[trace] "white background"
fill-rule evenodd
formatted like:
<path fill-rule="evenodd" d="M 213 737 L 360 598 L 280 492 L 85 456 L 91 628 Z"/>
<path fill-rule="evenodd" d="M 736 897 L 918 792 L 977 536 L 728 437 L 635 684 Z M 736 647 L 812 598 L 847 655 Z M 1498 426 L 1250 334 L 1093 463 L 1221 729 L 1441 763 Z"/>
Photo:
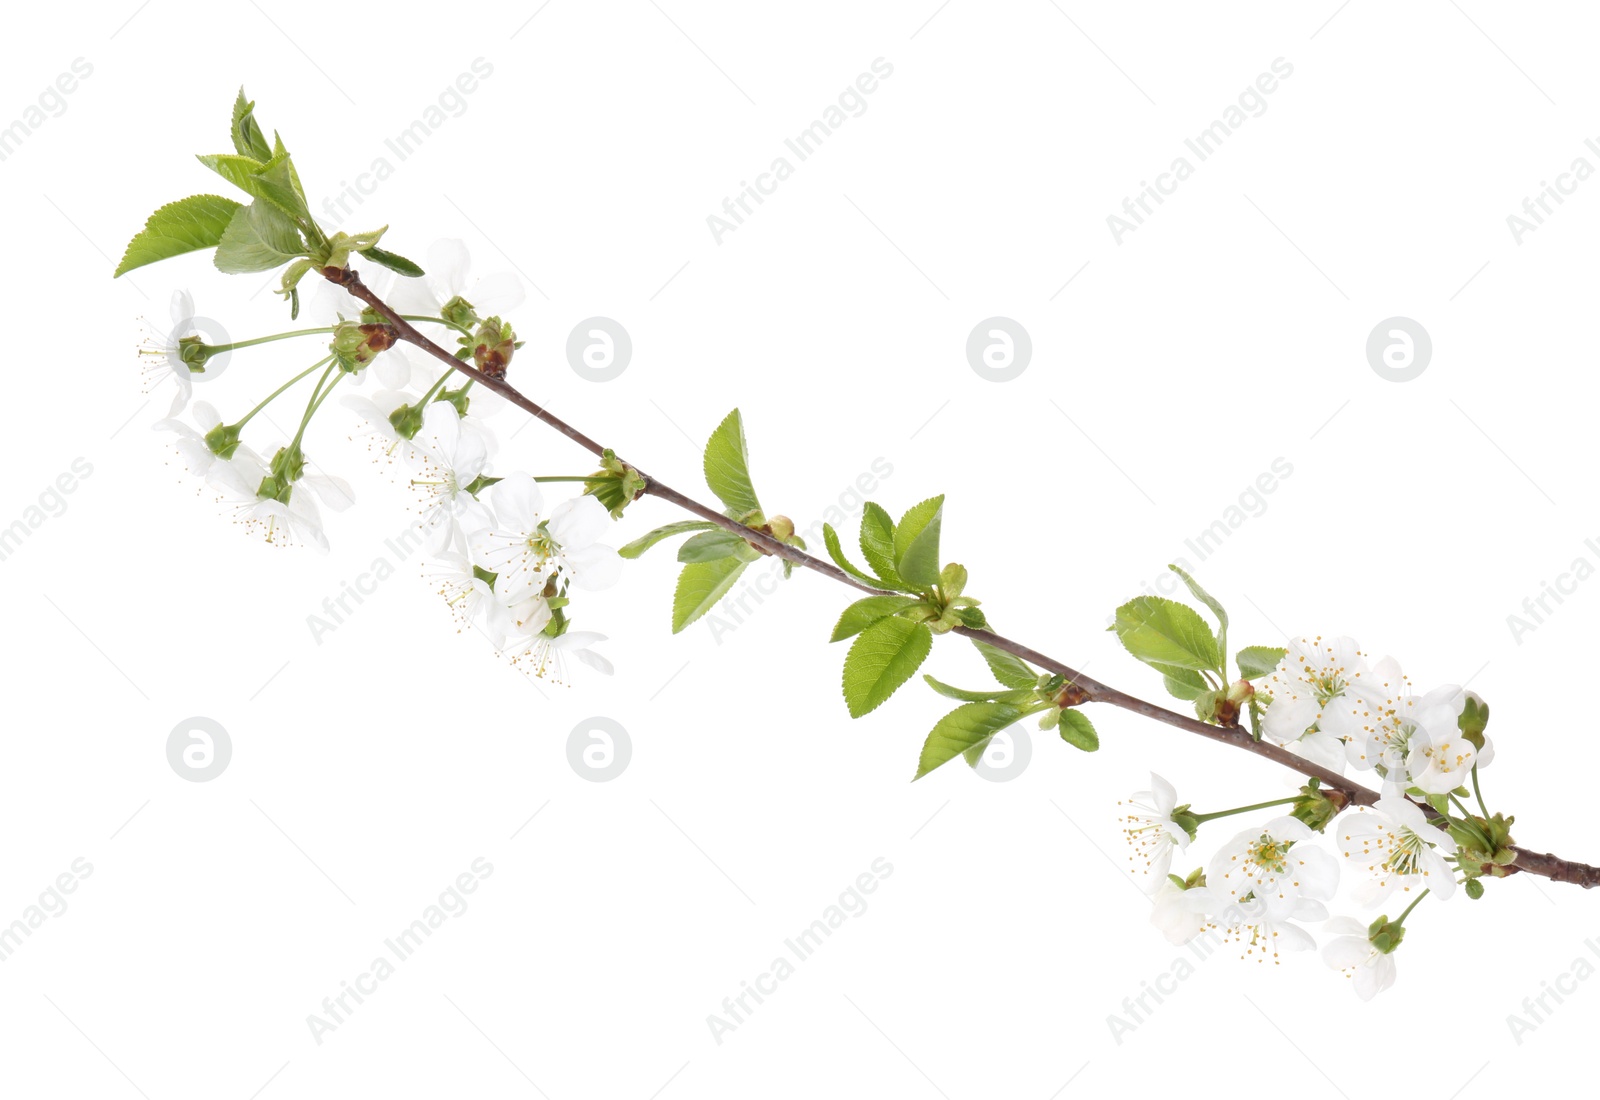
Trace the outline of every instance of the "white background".
<path fill-rule="evenodd" d="M 945 545 L 997 626 L 1103 679 L 1158 698 L 1161 686 L 1102 630 L 1109 612 L 1181 554 L 1234 613 L 1236 642 L 1276 643 L 1284 631 L 1352 634 L 1426 684 L 1467 680 L 1493 704 L 1498 760 L 1484 778 L 1524 845 L 1600 859 L 1586 799 L 1595 584 L 1517 640 L 1506 621 L 1600 536 L 1591 485 L 1597 182 L 1587 182 L 1520 244 L 1505 221 L 1596 137 L 1595 14 L 1575 4 L 1506 11 L 1478 2 L 1097 6 L 1074 2 L 834 4 L 258 5 L 128 1 L 14 11 L 0 122 L 18 118 L 80 56 L 94 71 L 1 165 L 11 329 L 0 527 L 20 518 L 78 457 L 93 471 L 0 567 L 10 713 L 0 783 L 0 922 L 15 920 L 80 856 L 94 871 L 0 968 L 4 1091 L 20 1095 L 179 1096 L 1095 1096 L 1134 1086 L 1352 1096 L 1382 1086 L 1466 1098 L 1555 1086 L 1578 1058 L 1600 1010 L 1600 982 L 1586 982 L 1518 1045 L 1505 1018 L 1588 953 L 1600 910 L 1576 889 L 1518 877 L 1413 916 L 1396 987 L 1368 1006 L 1310 954 L 1270 969 L 1215 956 L 1119 1043 L 1106 1019 L 1182 956 L 1146 924 L 1147 903 L 1123 876 L 1115 803 L 1157 768 L 1203 809 L 1279 796 L 1289 777 L 1264 763 L 1122 713 L 1094 710 L 1105 748 L 1090 758 L 1042 734 L 1021 777 L 988 784 L 958 763 L 910 785 L 920 742 L 943 704 L 920 686 L 854 723 L 837 692 L 842 649 L 824 643 L 847 592 L 818 577 L 796 578 L 719 641 L 705 624 L 670 635 L 671 552 L 657 549 L 581 609 L 619 674 L 530 687 L 472 635 L 458 635 L 411 560 L 319 645 L 306 618 L 365 570 L 405 522 L 405 497 L 353 443 L 343 409 L 313 430 L 312 457 L 355 484 L 359 507 L 331 521 L 332 555 L 277 552 L 242 538 L 179 473 L 156 432 L 171 390 L 140 394 L 134 319 L 164 327 L 175 286 L 238 339 L 286 327 L 279 300 L 195 255 L 110 280 L 125 241 L 163 201 L 224 188 L 190 154 L 227 151 L 228 107 L 241 82 L 293 151 L 316 205 L 387 155 L 394 170 L 340 228 L 392 227 L 386 245 L 420 258 L 435 237 L 464 238 L 481 272 L 516 271 L 530 287 L 512 380 L 668 483 L 702 496 L 696 445 L 733 405 L 744 410 L 761 497 L 807 527 L 880 457 L 894 468 L 873 495 L 892 511 L 946 492 Z M 319 1045 L 306 1022 L 479 856 L 494 865 L 469 904 Z M 1142 227 L 1117 243 L 1105 220 L 1281 57 L 1294 74 Z M 736 231 L 716 243 L 705 221 L 881 56 L 894 75 Z M 880 856 L 894 867 L 868 904 L 719 1045 L 706 1022 Z M 282 343 L 239 355 L 203 395 L 236 416 L 315 352 Z M 567 367 L 567 332 L 594 314 L 619 319 L 636 349 L 620 379 L 597 386 Z M 1015 382 L 980 380 L 964 359 L 968 331 L 997 314 L 1028 328 L 1034 360 Z M 1368 367 L 1368 332 L 1396 314 L 1425 325 L 1435 353 L 1420 379 L 1396 385 Z M 229 730 L 234 759 L 217 780 L 186 783 L 166 763 L 168 732 L 198 714 Z M 628 729 L 634 758 L 619 779 L 592 784 L 567 764 L 568 732 L 594 714 Z M 499 468 L 582 474 L 586 456 L 508 410 Z M 1281 456 L 1294 472 L 1203 564 L 1184 548 Z M 385 148 L 481 56 L 494 73 L 403 163 Z M 941 640 L 927 669 L 958 684 L 984 682 L 969 646 Z M 649 499 L 629 510 L 614 542 L 679 516 Z"/>

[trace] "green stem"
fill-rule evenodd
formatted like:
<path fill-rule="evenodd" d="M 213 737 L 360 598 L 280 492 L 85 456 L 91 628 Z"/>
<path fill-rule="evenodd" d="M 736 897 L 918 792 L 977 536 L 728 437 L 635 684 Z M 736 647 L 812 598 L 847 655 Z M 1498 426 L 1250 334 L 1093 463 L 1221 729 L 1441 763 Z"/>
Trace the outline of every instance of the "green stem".
<path fill-rule="evenodd" d="M 1234 815 L 1293 803 L 1299 800 L 1300 796 L 1296 795 L 1277 800 L 1269 801 L 1206 814 L 1190 815 L 1197 824 L 1212 820 Z"/>
<path fill-rule="evenodd" d="M 329 326 L 298 330 L 269 335 L 222 345 L 213 345 L 209 347 L 213 353 L 240 349 L 285 339 L 302 336 L 320 334 L 328 334 L 331 330 Z"/>
<path fill-rule="evenodd" d="M 442 376 L 416 403 L 414 407 L 420 409 L 435 400 L 444 388 L 446 383 L 451 377 L 451 372 L 446 371 Z"/>
<path fill-rule="evenodd" d="M 1471 777 L 1473 790 L 1476 800 L 1485 820 L 1489 819 L 1491 815 L 1488 811 L 1479 786 L 1478 773 L 1478 766 L 1475 762 L 1471 770 Z"/>
<path fill-rule="evenodd" d="M 319 382 L 308 404 L 290 448 L 292 452 L 300 447 L 304 433 L 312 418 L 345 373 L 338 370 L 338 363 L 330 363 Z M 338 371 L 332 382 L 327 381 L 329 374 Z"/>
<path fill-rule="evenodd" d="M 1469 818 L 1472 816 L 1468 807 L 1463 804 L 1459 798 L 1452 793 L 1448 795 L 1449 800 L 1462 812 L 1464 818 Z"/>
<path fill-rule="evenodd" d="M 558 483 L 565 482 L 598 483 L 611 479 L 609 477 L 583 476 L 537 476 L 532 479 L 540 483 Z"/>
<path fill-rule="evenodd" d="M 291 387 L 314 371 L 328 363 L 334 357 L 330 355 L 314 364 L 286 382 L 255 407 L 233 426 L 240 429 L 251 419 L 271 402 Z"/>
<path fill-rule="evenodd" d="M 1403 926 L 1404 922 L 1411 913 L 1431 891 L 1426 888 L 1401 914 L 1399 918 L 1392 923 L 1395 927 Z"/>

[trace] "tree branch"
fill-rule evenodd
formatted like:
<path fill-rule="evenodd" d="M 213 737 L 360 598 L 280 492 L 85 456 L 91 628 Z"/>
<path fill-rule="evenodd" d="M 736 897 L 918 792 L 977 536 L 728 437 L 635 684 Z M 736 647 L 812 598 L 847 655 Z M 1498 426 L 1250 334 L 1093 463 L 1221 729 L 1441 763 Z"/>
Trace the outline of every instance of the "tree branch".
<path fill-rule="evenodd" d="M 1085 693 L 1087 701 L 1113 706 L 1264 758 L 1306 776 L 1313 776 L 1357 805 L 1371 806 L 1380 794 L 1269 742 L 1258 741 L 1238 726 L 1216 726 L 1145 701 L 1089 677 L 1055 659 L 997 633 L 957 625 L 952 632 L 978 640 L 1067 679 Z M 605 448 L 581 431 L 552 414 L 500 377 L 488 375 L 429 339 L 367 287 L 353 268 L 327 267 L 320 274 L 370 306 L 393 326 L 400 338 L 433 356 L 446 366 L 475 380 L 598 457 L 603 455 Z M 744 538 L 768 553 L 873 596 L 897 594 L 863 583 L 832 564 L 740 523 L 674 489 L 623 458 L 646 480 L 645 492 Z M 1600 886 L 1600 868 L 1518 847 L 1516 863 L 1507 872 L 1518 871 L 1591 888 Z M 1431 807 L 1423 805 L 1424 812 L 1437 816 Z"/>

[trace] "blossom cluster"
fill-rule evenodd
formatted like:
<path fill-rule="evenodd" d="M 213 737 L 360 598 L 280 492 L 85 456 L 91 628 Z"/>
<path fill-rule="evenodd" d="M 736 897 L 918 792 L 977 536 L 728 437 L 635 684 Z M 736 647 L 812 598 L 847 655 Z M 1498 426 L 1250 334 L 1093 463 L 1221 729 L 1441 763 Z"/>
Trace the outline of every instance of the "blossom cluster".
<path fill-rule="evenodd" d="M 1202 814 L 1179 802 L 1175 787 L 1157 775 L 1127 802 L 1123 820 L 1136 871 L 1154 898 L 1152 921 L 1173 943 L 1183 944 L 1202 934 L 1220 935 L 1242 944 L 1242 957 L 1277 963 L 1280 952 L 1312 950 L 1318 942 L 1308 926 L 1320 926 L 1324 962 L 1349 976 L 1363 1001 L 1389 987 L 1396 978 L 1394 951 L 1405 934 L 1405 920 L 1424 896 L 1449 900 L 1463 881 L 1469 896 L 1479 896 L 1484 868 L 1476 849 L 1495 849 L 1493 838 L 1481 836 L 1501 821 L 1454 811 L 1450 803 L 1478 794 L 1477 770 L 1491 762 L 1494 749 L 1483 733 L 1488 708 L 1457 684 L 1417 692 L 1391 657 L 1371 662 L 1351 638 L 1298 638 L 1287 647 L 1276 667 L 1238 692 L 1259 715 L 1261 735 L 1330 772 L 1372 772 L 1381 779 L 1381 797 L 1370 807 L 1351 805 L 1341 792 L 1310 781 L 1296 796 L 1232 810 Z M 1186 877 L 1171 873 L 1174 860 L 1187 855 L 1205 822 L 1271 808 L 1274 816 L 1239 832 Z M 1406 907 L 1398 918 L 1331 916 L 1345 870 L 1345 901 L 1373 912 L 1394 901 Z"/>
<path fill-rule="evenodd" d="M 604 635 L 571 629 L 571 593 L 607 588 L 621 576 L 621 557 L 601 541 L 613 517 L 582 476 L 550 479 L 585 483 L 591 490 L 552 503 L 533 474 L 520 471 L 497 475 L 491 469 L 498 441 L 484 420 L 505 404 L 496 394 L 467 380 L 458 390 L 445 387 L 454 372 L 429 368 L 394 339 L 392 327 L 331 283 L 307 307 L 307 329 L 234 345 L 209 345 L 193 334 L 194 304 L 184 291 L 173 295 L 171 335 L 150 334 L 141 350 L 147 382 L 173 381 L 175 393 L 168 415 L 153 426 L 171 434 L 183 470 L 206 486 L 224 512 L 245 530 L 277 546 L 329 547 L 322 510 L 344 511 L 355 499 L 348 481 L 326 473 L 306 452 L 306 431 L 339 383 L 362 388 L 371 374 L 377 382 L 373 393 L 347 393 L 339 402 L 379 463 L 399 471 L 413 495 L 416 530 L 429 561 L 426 572 L 461 629 L 474 628 L 515 665 L 533 675 L 562 680 L 568 655 L 607 675 L 613 666 L 593 648 Z M 484 325 L 509 338 L 499 355 L 510 357 L 509 327 L 496 316 L 482 320 L 479 311 L 512 309 L 523 297 L 514 275 L 469 282 L 470 259 L 460 241 L 441 241 L 429 251 L 429 278 L 398 280 L 389 300 L 398 313 L 459 331 L 466 358 Z M 207 364 L 248 344 L 317 333 L 329 338 L 328 353 L 238 420 L 228 424 L 210 402 L 193 400 L 194 380 L 204 378 Z M 296 432 L 275 441 L 253 426 L 249 445 L 244 431 L 270 404 L 304 378 L 319 376 Z"/>

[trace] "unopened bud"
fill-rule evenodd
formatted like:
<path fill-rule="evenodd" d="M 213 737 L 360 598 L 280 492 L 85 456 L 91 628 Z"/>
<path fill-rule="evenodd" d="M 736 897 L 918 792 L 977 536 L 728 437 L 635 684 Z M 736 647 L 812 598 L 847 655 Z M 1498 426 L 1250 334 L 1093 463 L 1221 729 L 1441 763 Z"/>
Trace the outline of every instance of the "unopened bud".
<path fill-rule="evenodd" d="M 348 373 L 356 373 L 365 368 L 377 354 L 393 346 L 397 340 L 396 329 L 385 323 L 362 323 L 351 321 L 341 321 L 334 328 L 330 349 L 338 360 L 341 369 Z"/>
<path fill-rule="evenodd" d="M 208 448 L 216 455 L 224 459 L 231 459 L 240 444 L 240 429 L 238 425 L 219 424 L 206 433 L 204 440 Z"/>
<path fill-rule="evenodd" d="M 517 345 L 512 326 L 497 317 L 491 317 L 481 322 L 473 338 L 472 355 L 475 364 L 482 373 L 493 379 L 504 378 Z"/>
<path fill-rule="evenodd" d="M 1290 815 L 1314 830 L 1320 832 L 1349 805 L 1349 798 L 1343 791 L 1323 787 L 1314 779 L 1300 789 L 1300 795 L 1294 803 Z"/>
<path fill-rule="evenodd" d="M 474 307 L 462 297 L 457 295 L 444 304 L 439 311 L 442 319 L 459 328 L 470 328 L 477 324 L 478 320 Z"/>

